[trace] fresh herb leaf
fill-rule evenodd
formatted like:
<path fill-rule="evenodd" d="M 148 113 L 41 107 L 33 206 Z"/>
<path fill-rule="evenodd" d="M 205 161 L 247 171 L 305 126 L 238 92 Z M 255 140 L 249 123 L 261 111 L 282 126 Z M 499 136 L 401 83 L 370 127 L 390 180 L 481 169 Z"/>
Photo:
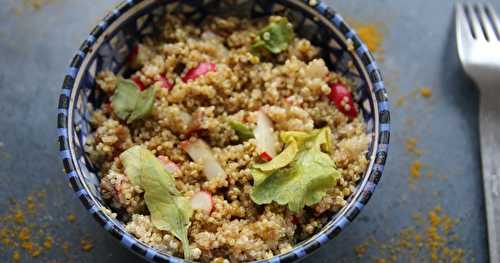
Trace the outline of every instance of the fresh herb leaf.
<path fill-rule="evenodd" d="M 155 96 L 155 92 L 154 88 L 149 88 L 141 92 L 134 82 L 129 80 L 121 79 L 117 81 L 117 87 L 111 99 L 111 104 L 115 113 L 120 119 L 125 120 L 130 123 L 143 118 L 150 114 L 152 110 Z"/>
<path fill-rule="evenodd" d="M 120 159 L 123 165 L 125 173 L 130 180 L 133 185 L 141 186 L 141 175 L 143 171 L 141 159 L 140 158 L 144 149 L 138 146 L 134 146 L 120 154 Z"/>
<path fill-rule="evenodd" d="M 190 223 L 190 218 L 192 215 L 192 209 L 189 200 L 181 195 L 175 186 L 175 181 L 171 173 L 167 172 L 162 164 L 154 155 L 154 154 L 142 146 L 134 146 L 123 153 L 119 156 L 125 168 L 125 172 L 133 184 L 139 185 L 144 191 L 144 196 L 147 207 L 150 212 L 153 225 L 158 229 L 168 231 L 178 238 L 183 243 L 184 257 L 189 259 L 190 255 L 188 235 L 188 230 Z"/>
<path fill-rule="evenodd" d="M 264 172 L 272 171 L 286 166 L 292 162 L 296 156 L 298 152 L 298 148 L 297 144 L 295 140 L 292 140 L 291 142 L 283 151 L 270 161 L 265 163 L 260 164 L 256 164 L 252 167 L 258 169 Z"/>
<path fill-rule="evenodd" d="M 255 137 L 254 136 L 253 130 L 244 124 L 235 120 L 233 120 L 229 119 L 228 122 L 229 126 L 233 129 L 241 140 L 247 140 Z"/>
<path fill-rule="evenodd" d="M 331 132 L 329 128 L 318 129 L 305 136 L 308 133 L 296 132 L 281 133 L 281 137 L 288 145 L 285 151 L 289 149 L 290 145 L 297 144 L 298 152 L 292 162 L 285 167 L 270 170 L 266 169 L 261 169 L 263 165 L 255 165 L 252 170 L 252 175 L 254 178 L 254 184 L 251 196 L 252 200 L 258 204 L 267 204 L 274 201 L 281 205 L 287 205 L 292 212 L 299 212 L 305 206 L 310 206 L 319 202 L 326 194 L 327 190 L 336 186 L 337 179 L 341 177 L 330 155 L 322 151 L 322 149 L 331 149 L 331 145 L 327 146 L 331 141 Z"/>
<path fill-rule="evenodd" d="M 291 25 L 285 17 L 270 23 L 259 32 L 259 39 L 253 44 L 251 48 L 253 52 L 259 52 L 262 50 L 266 50 L 274 54 L 277 54 L 287 49 L 289 44 L 293 41 L 294 34 L 293 29 Z"/>
<path fill-rule="evenodd" d="M 164 170 L 163 166 L 159 167 L 151 162 L 145 162 L 144 167 L 144 173 L 142 177 L 142 185 L 145 191 L 144 198 L 151 215 L 151 220 L 154 226 L 159 229 L 169 231 L 181 241 L 183 245 L 184 257 L 189 259 L 190 255 L 188 235 L 188 229 L 190 225 L 190 218 L 193 212 L 189 200 L 181 195 L 175 188 L 175 184 L 170 184 L 173 180 L 172 176 Z M 167 174 L 170 176 L 165 176 Z"/>
<path fill-rule="evenodd" d="M 280 132 L 280 138 L 284 143 L 289 144 L 293 141 L 296 141 L 299 148 L 303 148 L 305 146 L 312 146 L 321 147 L 324 151 L 328 153 L 332 153 L 332 149 L 331 132 L 329 128 L 325 128 L 321 129 L 317 129 L 312 131 L 308 133 L 306 132 L 296 131 Z M 307 143 L 309 145 L 304 145 Z"/>

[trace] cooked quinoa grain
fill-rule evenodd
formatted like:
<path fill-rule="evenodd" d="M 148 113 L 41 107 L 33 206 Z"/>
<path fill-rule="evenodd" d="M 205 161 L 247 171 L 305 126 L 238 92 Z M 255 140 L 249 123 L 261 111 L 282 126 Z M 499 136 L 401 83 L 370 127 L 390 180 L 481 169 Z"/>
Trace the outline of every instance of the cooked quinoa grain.
<path fill-rule="evenodd" d="M 279 23 L 284 18 L 272 17 L 268 20 L 251 21 L 232 18 L 209 18 L 201 26 L 189 24 L 183 17 L 168 16 L 163 30 L 160 35 L 147 38 L 137 46 L 137 53 L 130 58 L 131 75 L 119 76 L 109 71 L 99 72 L 96 87 L 112 100 L 93 110 L 92 118 L 93 132 L 87 141 L 86 150 L 91 160 L 100 168 L 102 197 L 106 200 L 111 209 L 108 213 L 124 222 L 127 230 L 140 240 L 164 252 L 179 256 L 183 256 L 183 246 L 173 233 L 156 228 L 144 197 L 146 189 L 128 174 L 122 154 L 136 145 L 144 147 L 160 160 L 171 175 L 181 196 L 191 200 L 193 208 L 188 233 L 190 258 L 203 262 L 238 262 L 269 258 L 292 249 L 295 244 L 309 237 L 321 229 L 331 215 L 347 204 L 347 198 L 352 194 L 368 163 L 365 156 L 370 139 L 352 101 L 349 81 L 337 73 L 329 71 L 317 48 L 307 40 L 294 37 L 279 53 L 257 52 L 252 47 L 260 38 L 261 30 L 268 23 Z M 321 128 L 329 128 L 332 148 L 328 155 L 339 174 L 336 182 L 319 201 L 305 207 L 298 213 L 275 202 L 258 205 L 251 196 L 254 186 L 253 165 L 271 160 L 274 149 L 278 155 L 289 145 L 280 139 L 280 132 L 293 132 L 313 133 Z M 144 95 L 152 89 L 153 100 L 151 112 L 131 121 L 118 112 L 115 104 L 121 78 L 129 78 Z M 350 94 L 338 99 L 331 87 L 335 82 Z M 257 135 L 260 128 L 269 131 L 265 137 Z M 267 121 L 269 127 L 262 128 L 262 117 Z M 193 203 L 198 197 L 209 202 Z M 204 154 L 201 162 L 195 155 Z M 262 145 L 271 149 L 266 152 Z M 236 129 L 234 122 L 241 124 Z"/>

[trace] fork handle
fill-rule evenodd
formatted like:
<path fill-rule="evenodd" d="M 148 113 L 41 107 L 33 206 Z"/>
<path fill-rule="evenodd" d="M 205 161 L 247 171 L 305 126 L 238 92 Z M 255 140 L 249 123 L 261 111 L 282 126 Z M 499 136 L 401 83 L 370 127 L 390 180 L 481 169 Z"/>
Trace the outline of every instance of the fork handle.
<path fill-rule="evenodd" d="M 490 263 L 500 263 L 500 101 L 498 101 L 499 96 L 494 96 L 483 94 L 480 99 L 479 125 L 480 127 L 480 143 L 482 163 L 482 169 L 487 223 Z"/>

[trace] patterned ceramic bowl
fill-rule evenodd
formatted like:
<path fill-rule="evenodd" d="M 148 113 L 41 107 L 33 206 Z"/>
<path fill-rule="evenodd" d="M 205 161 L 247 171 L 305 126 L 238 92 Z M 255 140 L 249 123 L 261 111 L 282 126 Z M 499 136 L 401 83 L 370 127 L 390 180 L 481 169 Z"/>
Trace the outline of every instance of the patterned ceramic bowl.
<path fill-rule="evenodd" d="M 77 196 L 99 224 L 126 247 L 152 262 L 183 262 L 183 260 L 161 252 L 139 241 L 126 231 L 122 223 L 109 217 L 103 210 L 107 206 L 100 197 L 98 171 L 88 159 L 83 149 L 86 138 L 90 131 L 88 103 L 98 106 L 101 102 L 95 91 L 95 77 L 97 72 L 107 69 L 117 72 L 121 70 L 132 47 L 146 35 L 154 33 L 166 12 L 182 13 L 197 23 L 210 14 L 258 17 L 274 14 L 286 15 L 294 25 L 296 33 L 301 37 L 307 38 L 315 45 L 322 49 L 321 54 L 330 69 L 342 73 L 355 83 L 355 98 L 362 112 L 371 141 L 368 153 L 369 165 L 356 190 L 349 199 L 347 205 L 334 215 L 321 231 L 310 238 L 298 244 L 291 251 L 260 262 L 291 262 L 306 256 L 337 235 L 353 220 L 368 201 L 381 177 L 386 159 L 389 140 L 389 109 L 386 92 L 380 72 L 372 56 L 356 34 L 343 20 L 341 16 L 318 0 L 140 0 L 127 0 L 110 13 L 94 28 L 73 59 L 64 79 L 62 93 L 59 100 L 58 119 L 58 137 L 61 157 L 67 177 Z"/>

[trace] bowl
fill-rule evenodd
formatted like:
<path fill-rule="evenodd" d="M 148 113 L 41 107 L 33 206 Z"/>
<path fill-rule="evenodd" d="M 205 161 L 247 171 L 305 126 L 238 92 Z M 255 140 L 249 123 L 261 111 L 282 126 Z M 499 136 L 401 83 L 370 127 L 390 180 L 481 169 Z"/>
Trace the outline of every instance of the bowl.
<path fill-rule="evenodd" d="M 100 225 L 123 245 L 135 253 L 152 262 L 186 262 L 184 260 L 159 251 L 138 240 L 125 230 L 123 223 L 110 217 L 107 206 L 100 196 L 98 171 L 89 160 L 83 148 L 86 139 L 91 131 L 88 104 L 99 106 L 102 102 L 95 90 L 95 79 L 97 72 L 106 69 L 118 72 L 122 69 L 135 43 L 155 31 L 166 12 L 182 13 L 194 22 L 200 22 L 208 15 L 230 15 L 250 17 L 254 18 L 274 14 L 286 15 L 294 26 L 297 35 L 309 39 L 312 43 L 321 48 L 321 54 L 330 69 L 340 72 L 354 83 L 354 96 L 362 114 L 371 140 L 366 157 L 369 161 L 368 167 L 353 193 L 348 200 L 348 204 L 331 217 L 329 221 L 320 232 L 296 245 L 291 251 L 260 262 L 292 262 L 302 258 L 314 251 L 339 234 L 349 223 L 353 221 L 370 199 L 382 175 L 387 155 L 390 133 L 390 117 L 388 101 L 381 74 L 373 57 L 353 29 L 346 24 L 340 15 L 319 0 L 177 0 L 127 0 L 122 3 L 100 21 L 80 47 L 67 70 L 59 100 L 57 122 L 60 153 L 66 175 L 77 197 Z"/>

